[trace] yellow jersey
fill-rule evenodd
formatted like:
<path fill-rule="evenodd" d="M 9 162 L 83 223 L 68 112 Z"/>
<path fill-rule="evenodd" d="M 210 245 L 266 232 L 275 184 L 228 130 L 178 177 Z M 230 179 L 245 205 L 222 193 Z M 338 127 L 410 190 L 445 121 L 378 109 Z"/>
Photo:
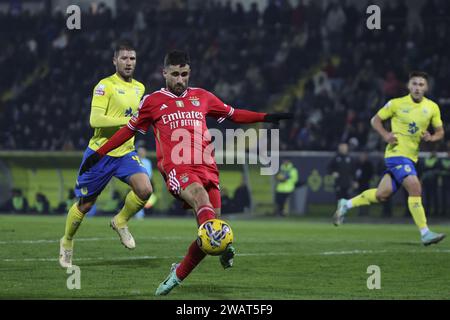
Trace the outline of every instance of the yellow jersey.
<path fill-rule="evenodd" d="M 91 108 L 99 108 L 104 109 L 104 115 L 111 117 L 131 117 L 137 110 L 141 99 L 145 91 L 145 86 L 141 83 L 133 79 L 131 82 L 127 82 L 122 79 L 116 74 L 101 80 L 94 88 Z M 96 150 L 100 147 L 117 131 L 122 127 L 120 126 L 111 127 L 94 128 L 94 134 L 89 143 L 89 148 Z M 120 157 L 134 150 L 134 136 L 118 148 L 108 153 L 107 156 Z"/>
<path fill-rule="evenodd" d="M 405 157 L 410 159 L 416 163 L 418 159 L 419 147 L 422 135 L 428 128 L 430 124 L 435 128 L 441 127 L 443 124 L 441 118 L 439 106 L 431 100 L 424 97 L 420 103 L 416 103 L 410 95 L 390 100 L 383 108 L 378 111 L 377 115 L 383 120 L 391 119 L 391 123 L 392 133 L 397 137 L 398 145 L 387 144 L 385 152 L 385 158 L 394 157 Z"/>

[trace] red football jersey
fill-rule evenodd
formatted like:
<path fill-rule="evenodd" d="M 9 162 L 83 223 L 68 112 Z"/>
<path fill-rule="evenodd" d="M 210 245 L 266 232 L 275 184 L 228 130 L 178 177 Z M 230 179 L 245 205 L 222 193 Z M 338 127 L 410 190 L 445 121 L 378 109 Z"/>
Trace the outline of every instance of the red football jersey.
<path fill-rule="evenodd" d="M 152 125 L 156 140 L 158 168 L 167 175 L 176 166 L 185 164 L 197 166 L 201 166 L 205 169 L 218 172 L 212 150 L 211 140 L 206 123 L 206 116 L 217 118 L 220 123 L 234 114 L 234 108 L 226 104 L 214 95 L 206 90 L 199 88 L 187 88 L 183 94 L 178 96 L 163 88 L 151 94 L 144 96 L 139 107 L 138 114 L 132 118 L 128 124 L 128 128 L 145 134 Z"/>

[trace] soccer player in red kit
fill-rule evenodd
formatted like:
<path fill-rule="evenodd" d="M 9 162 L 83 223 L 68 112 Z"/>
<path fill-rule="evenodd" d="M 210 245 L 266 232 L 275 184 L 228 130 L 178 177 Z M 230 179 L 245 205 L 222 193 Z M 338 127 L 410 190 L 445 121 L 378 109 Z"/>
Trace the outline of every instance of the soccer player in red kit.
<path fill-rule="evenodd" d="M 91 156 L 85 161 L 81 171 L 86 171 L 96 164 L 101 157 L 134 136 L 137 131 L 145 134 L 151 125 L 157 142 L 157 165 L 166 182 L 167 187 L 171 194 L 182 200 L 195 211 L 198 226 L 208 220 L 213 219 L 220 215 L 221 201 L 219 187 L 219 174 L 213 155 L 205 158 L 204 154 L 211 142 L 211 138 L 207 132 L 206 117 L 215 117 L 220 123 L 226 119 L 239 123 L 271 122 L 276 124 L 279 120 L 293 118 L 291 113 L 275 113 L 269 114 L 236 109 L 224 103 L 210 92 L 200 88 L 188 87 L 190 72 L 190 60 L 188 54 L 182 51 L 172 51 L 167 54 L 164 60 L 163 75 L 166 81 L 166 87 L 143 97 L 137 115 L 132 118 L 129 123 L 115 134 Z M 158 286 L 155 295 L 166 295 L 184 279 L 190 274 L 206 255 L 199 247 L 194 240 L 190 246 L 186 255 L 179 264 L 173 264 L 169 276 Z M 231 245 L 221 256 L 220 261 L 223 267 L 227 268 L 232 266 L 235 250 Z M 181 146 L 182 152 L 176 152 Z"/>

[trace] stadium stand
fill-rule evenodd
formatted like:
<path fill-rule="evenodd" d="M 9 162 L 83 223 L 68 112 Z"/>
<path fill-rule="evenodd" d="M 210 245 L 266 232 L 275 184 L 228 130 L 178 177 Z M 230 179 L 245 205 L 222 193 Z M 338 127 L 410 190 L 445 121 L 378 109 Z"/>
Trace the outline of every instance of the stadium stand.
<path fill-rule="evenodd" d="M 301 1 L 293 8 L 288 1 L 270 1 L 267 7 L 260 11 L 255 4 L 246 10 L 239 2 L 235 5 L 211 2 L 187 7 L 184 2 L 172 2 L 179 5 L 159 7 L 157 2 L 118 2 L 115 14 L 103 4 L 83 13 L 82 29 L 59 31 L 67 18 L 63 13 L 0 13 L 0 38 L 5 47 L 0 53 L 3 76 L 0 80 L 0 97 L 2 108 L 0 115 L 0 149 L 7 150 L 83 150 L 92 132 L 88 122 L 90 107 L 91 91 L 97 80 L 112 73 L 111 55 L 113 42 L 126 36 L 138 44 L 138 64 L 136 78 L 146 83 L 148 93 L 163 86 L 160 75 L 161 59 L 167 50 L 177 47 L 190 50 L 193 62 L 195 84 L 209 89 L 231 104 L 261 110 L 276 109 L 293 110 L 297 119 L 281 129 L 282 141 L 294 141 L 280 146 L 284 150 L 334 150 L 340 141 L 349 142 L 353 150 L 372 150 L 381 148 L 381 142 L 370 128 L 369 119 L 389 98 L 403 93 L 408 70 L 423 69 L 433 76 L 431 97 L 443 107 L 450 103 L 450 90 L 445 80 L 445 73 L 449 68 L 449 47 L 446 40 L 449 30 L 450 5 L 447 1 L 435 0 L 422 7 L 403 1 L 388 1 L 383 10 L 383 29 L 370 31 L 365 26 L 365 9 L 351 1 L 339 6 L 332 1 Z M 450 124 L 449 113 L 442 107 L 443 123 Z M 145 139 L 148 148 L 153 149 L 152 139 Z M 449 138 L 438 146 L 444 150 Z M 439 58 L 432 52 L 440 52 Z M 8 32 L 12 27 L 14 34 Z"/>

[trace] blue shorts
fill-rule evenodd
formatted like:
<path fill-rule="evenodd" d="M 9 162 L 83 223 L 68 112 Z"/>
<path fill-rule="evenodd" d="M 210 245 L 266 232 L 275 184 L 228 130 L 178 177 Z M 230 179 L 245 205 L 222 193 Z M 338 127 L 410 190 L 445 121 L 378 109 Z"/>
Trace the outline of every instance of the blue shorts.
<path fill-rule="evenodd" d="M 392 179 L 392 184 L 393 192 L 395 192 L 399 189 L 402 184 L 403 180 L 409 175 L 413 175 L 417 176 L 417 172 L 415 167 L 415 163 L 411 160 L 405 157 L 391 157 L 385 159 L 385 164 L 387 168 L 382 175 L 389 174 Z"/>
<path fill-rule="evenodd" d="M 128 184 L 128 178 L 134 174 L 139 173 L 143 173 L 148 174 L 145 168 L 141 162 L 136 152 L 133 151 L 121 157 L 104 156 L 101 160 L 88 171 L 78 176 L 75 188 L 75 193 L 78 198 L 95 196 L 101 193 L 113 176 Z M 94 151 L 88 147 L 84 153 L 82 162 L 80 166 L 81 167 L 87 157 L 94 153 Z"/>

